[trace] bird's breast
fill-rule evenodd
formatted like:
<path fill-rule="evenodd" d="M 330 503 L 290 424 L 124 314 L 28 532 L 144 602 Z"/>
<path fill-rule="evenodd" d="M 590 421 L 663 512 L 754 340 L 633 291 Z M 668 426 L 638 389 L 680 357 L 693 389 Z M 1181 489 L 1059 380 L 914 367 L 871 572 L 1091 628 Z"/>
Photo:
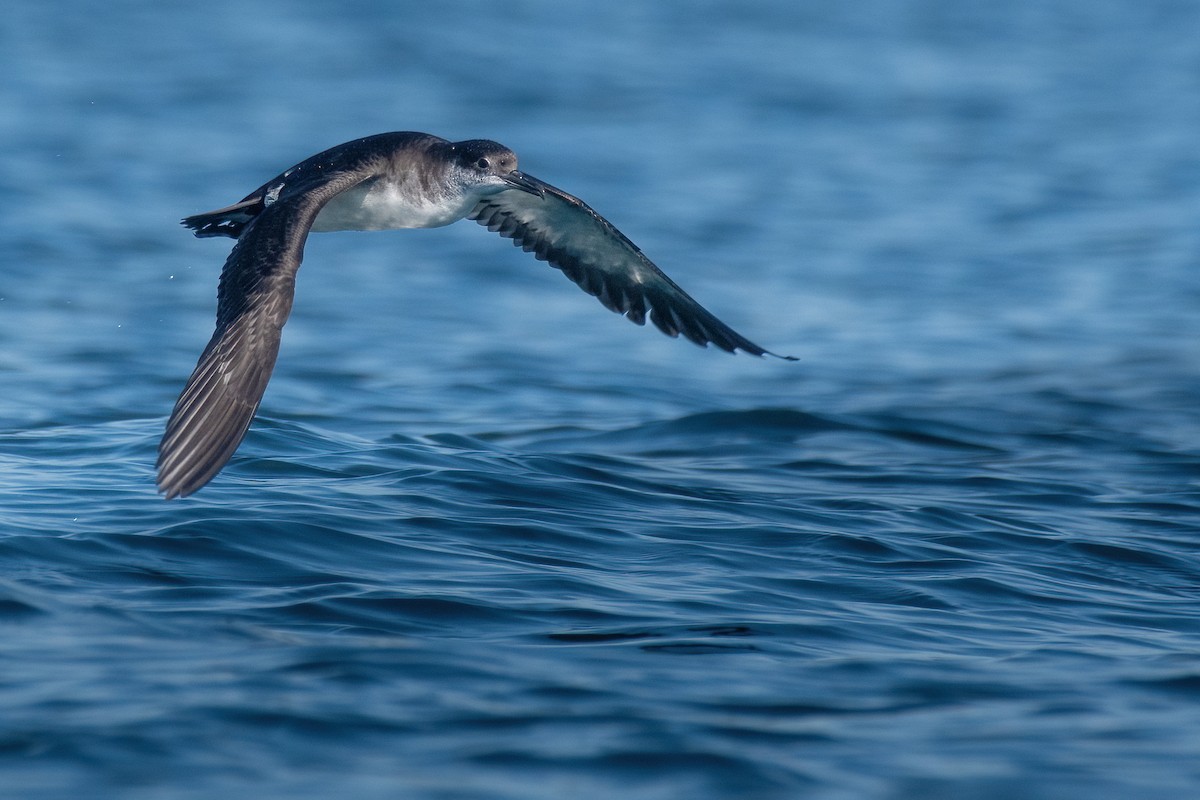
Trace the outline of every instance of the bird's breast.
<path fill-rule="evenodd" d="M 328 202 L 318 215 L 312 227 L 315 232 L 350 230 L 383 230 L 443 226 L 464 218 L 477 201 L 465 194 L 455 197 L 430 197 L 412 185 L 378 181 L 355 187 L 336 196 Z"/>

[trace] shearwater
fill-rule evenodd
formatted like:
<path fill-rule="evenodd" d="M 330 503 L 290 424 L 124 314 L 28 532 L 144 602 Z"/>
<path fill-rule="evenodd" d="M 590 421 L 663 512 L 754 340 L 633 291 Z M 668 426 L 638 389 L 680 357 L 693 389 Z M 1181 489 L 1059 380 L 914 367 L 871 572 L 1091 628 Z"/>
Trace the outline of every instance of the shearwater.
<path fill-rule="evenodd" d="M 186 496 L 202 488 L 222 469 L 242 441 L 257 410 L 276 362 L 282 329 L 292 308 L 295 280 L 309 232 L 439 227 L 465 218 L 476 221 L 557 268 L 606 307 L 642 326 L 647 317 L 668 336 L 682 336 L 699 345 L 795 360 L 765 350 L 718 320 L 663 273 L 624 235 L 581 200 L 517 169 L 516 154 L 491 140 L 450 141 L 419 132 L 393 132 L 357 139 L 323 151 L 283 172 L 231 206 L 185 218 L 182 223 L 200 237 L 227 236 L 237 240 L 223 268 L 219 284 L 216 329 L 174 407 L 158 450 L 157 485 L 167 499 Z"/>

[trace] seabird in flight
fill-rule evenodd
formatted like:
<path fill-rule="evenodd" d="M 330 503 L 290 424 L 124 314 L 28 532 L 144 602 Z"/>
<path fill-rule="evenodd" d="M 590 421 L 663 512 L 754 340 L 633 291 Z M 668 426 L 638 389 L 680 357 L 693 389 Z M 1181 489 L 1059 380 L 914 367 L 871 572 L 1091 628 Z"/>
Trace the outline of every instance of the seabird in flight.
<path fill-rule="evenodd" d="M 725 325 L 661 272 L 628 238 L 579 199 L 517 169 L 517 158 L 510 149 L 488 139 L 454 142 L 418 132 L 393 132 L 362 138 L 328 149 L 283 172 L 231 206 L 185 218 L 182 223 L 199 237 L 226 236 L 237 239 L 220 276 L 216 329 L 174 407 L 158 450 L 157 485 L 167 499 L 190 495 L 208 483 L 223 467 L 241 443 L 260 403 L 277 358 L 282 329 L 292 308 L 295 279 L 309 232 L 440 227 L 467 217 L 557 268 L 606 307 L 642 326 L 648 317 L 665 335 L 682 336 L 701 346 L 793 359 L 769 352 Z"/>

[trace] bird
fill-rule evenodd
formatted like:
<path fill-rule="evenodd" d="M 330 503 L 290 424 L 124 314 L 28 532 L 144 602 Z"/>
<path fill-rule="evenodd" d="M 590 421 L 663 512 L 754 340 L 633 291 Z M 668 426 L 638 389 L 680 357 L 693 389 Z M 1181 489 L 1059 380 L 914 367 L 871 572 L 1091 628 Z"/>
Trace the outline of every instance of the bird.
<path fill-rule="evenodd" d="M 795 360 L 766 350 L 730 328 L 681 289 L 612 224 L 579 199 L 520 170 L 515 152 L 493 140 L 477 139 L 454 142 L 429 134 L 405 131 L 366 136 L 327 149 L 282 172 L 233 205 L 184 218 L 181 223 L 198 237 L 228 237 L 236 240 L 220 275 L 215 330 L 176 402 L 159 445 L 156 466 L 158 491 L 168 499 L 187 496 L 207 485 L 228 462 L 244 438 L 257 411 L 277 359 L 282 329 L 292 308 L 296 276 L 309 232 L 380 230 L 439 227 L 464 219 L 475 221 L 556 268 L 609 309 L 642 326 L 648 318 L 666 335 L 727 351 Z"/>

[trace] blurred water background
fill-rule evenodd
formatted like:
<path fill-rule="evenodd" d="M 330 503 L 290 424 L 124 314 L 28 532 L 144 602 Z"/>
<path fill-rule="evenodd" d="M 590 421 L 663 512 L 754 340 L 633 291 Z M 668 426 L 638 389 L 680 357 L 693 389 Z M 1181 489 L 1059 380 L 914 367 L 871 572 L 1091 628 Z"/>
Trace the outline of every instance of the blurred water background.
<path fill-rule="evenodd" d="M 1162 0 L 588 3 L 227 2 L 179 3 L 14 0 L 0 24 L 0 797 L 195 800 L 202 798 L 937 798 L 1182 798 L 1200 790 L 1200 5 Z M 552 270 L 471 222 L 433 231 L 323 234 L 311 238 L 280 360 L 255 427 L 227 470 L 193 499 L 164 503 L 153 490 L 153 454 L 167 414 L 212 329 L 217 279 L 230 242 L 191 238 L 177 219 L 232 202 L 291 164 L 338 142 L 392 129 L 500 140 L 520 154 L 522 169 L 585 198 L 721 319 L 797 364 L 706 351 L 619 320 Z"/>

